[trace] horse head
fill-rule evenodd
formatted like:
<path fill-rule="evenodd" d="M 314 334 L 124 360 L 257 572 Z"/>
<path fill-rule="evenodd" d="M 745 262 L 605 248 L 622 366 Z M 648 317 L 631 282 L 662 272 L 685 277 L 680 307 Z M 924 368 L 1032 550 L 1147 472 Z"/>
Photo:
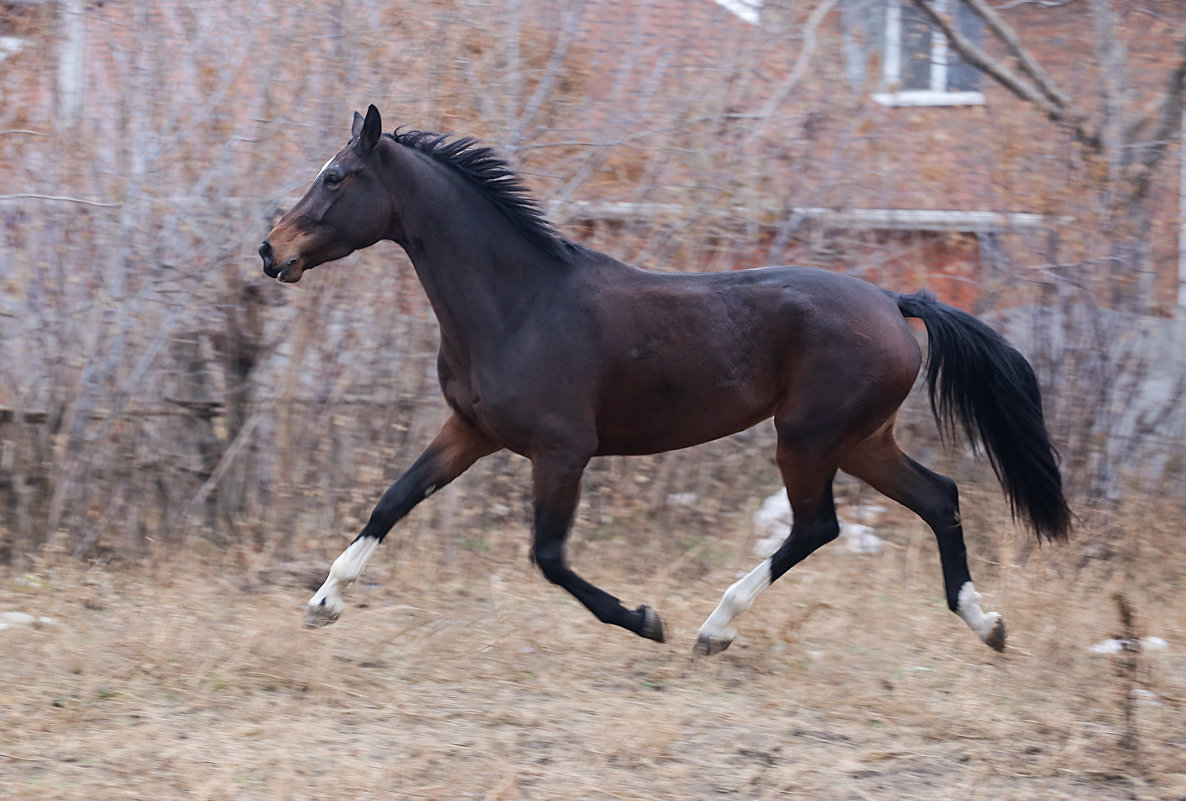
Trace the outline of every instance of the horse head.
<path fill-rule="evenodd" d="M 388 237 L 394 216 L 392 201 L 379 175 L 382 129 L 380 112 L 371 104 L 365 118 L 355 111 L 350 142 L 326 163 L 302 198 L 279 220 L 259 247 L 264 274 L 287 283 L 299 281 L 304 272 L 321 264 L 339 259 Z"/>

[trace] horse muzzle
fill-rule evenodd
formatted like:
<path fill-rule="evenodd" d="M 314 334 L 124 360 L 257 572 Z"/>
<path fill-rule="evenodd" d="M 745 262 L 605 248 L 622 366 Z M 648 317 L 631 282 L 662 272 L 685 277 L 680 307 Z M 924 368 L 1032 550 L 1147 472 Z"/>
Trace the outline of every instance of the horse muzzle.
<path fill-rule="evenodd" d="M 274 249 L 269 240 L 265 239 L 261 244 L 258 251 L 263 263 L 263 272 L 269 277 L 285 283 L 294 283 L 299 281 L 304 271 L 304 267 L 299 264 L 299 259 L 293 258 L 277 263 Z"/>
<path fill-rule="evenodd" d="M 278 270 L 275 266 L 275 256 L 273 248 L 269 240 L 265 239 L 257 249 L 263 263 L 263 271 L 268 277 L 277 278 Z"/>
<path fill-rule="evenodd" d="M 297 283 L 301 278 L 306 268 L 297 263 L 297 259 L 292 259 L 280 266 L 276 276 L 277 280 L 284 283 Z"/>

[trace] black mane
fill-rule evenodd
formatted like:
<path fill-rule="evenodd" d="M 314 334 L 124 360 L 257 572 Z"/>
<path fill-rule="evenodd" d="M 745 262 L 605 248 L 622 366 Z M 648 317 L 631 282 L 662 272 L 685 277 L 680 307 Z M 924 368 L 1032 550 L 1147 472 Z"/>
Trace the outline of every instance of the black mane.
<path fill-rule="evenodd" d="M 460 174 L 483 193 L 514 225 L 524 235 L 551 255 L 568 261 L 582 246 L 565 239 L 546 217 L 538 202 L 531 196 L 518 175 L 489 147 L 482 145 L 471 137 L 451 139 L 450 135 L 412 130 L 407 131 L 398 130 L 388 135 L 398 144 L 412 148 Z"/>

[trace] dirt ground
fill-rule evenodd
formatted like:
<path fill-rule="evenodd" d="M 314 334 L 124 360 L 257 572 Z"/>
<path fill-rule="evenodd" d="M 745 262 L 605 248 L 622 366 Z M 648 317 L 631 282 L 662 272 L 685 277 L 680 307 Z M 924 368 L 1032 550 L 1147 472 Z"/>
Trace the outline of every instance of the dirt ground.
<path fill-rule="evenodd" d="M 19 799 L 639 799 L 766 798 L 891 799 L 1186 799 L 1186 594 L 1181 565 L 1147 557 L 1148 574 L 1122 568 L 1119 557 L 1084 561 L 1086 542 L 1032 551 L 1005 533 L 998 551 L 971 561 L 986 607 L 1004 613 L 1011 645 L 1003 655 L 989 650 L 942 604 L 934 542 L 918 524 L 901 523 L 880 555 L 826 548 L 768 590 L 740 622 L 741 636 L 729 651 L 707 659 L 691 656 L 696 629 L 740 570 L 753 564 L 751 532 L 704 540 L 680 554 L 658 554 L 623 536 L 581 541 L 573 554 L 577 569 L 631 603 L 649 602 L 666 617 L 670 641 L 661 646 L 603 626 L 527 564 L 525 532 L 508 530 L 468 545 L 422 537 L 380 549 L 336 626 L 313 632 L 301 628 L 301 606 L 328 563 L 271 565 L 194 548 L 153 564 L 89 566 L 62 559 L 0 574 L 0 608 L 50 619 L 0 629 L 0 797 Z M 1163 638 L 1165 648 L 1117 655 L 1093 654 L 1090 646 L 1122 632 L 1114 595 L 1120 591 L 1134 610 L 1139 634 Z"/>

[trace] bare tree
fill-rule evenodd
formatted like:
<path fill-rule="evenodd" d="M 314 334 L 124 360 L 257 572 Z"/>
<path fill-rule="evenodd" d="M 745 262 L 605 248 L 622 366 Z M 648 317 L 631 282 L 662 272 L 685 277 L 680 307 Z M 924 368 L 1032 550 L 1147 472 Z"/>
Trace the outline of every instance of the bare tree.
<path fill-rule="evenodd" d="M 132 552 L 192 535 L 235 544 L 265 556 L 322 546 L 331 552 L 368 512 L 375 493 L 439 424 L 443 413 L 433 374 L 436 326 L 410 269 L 396 249 L 380 246 L 319 271 L 297 289 L 264 282 L 254 251 L 270 223 L 346 138 L 350 112 L 374 101 L 393 124 L 477 136 L 500 149 L 567 232 L 619 257 L 660 269 L 724 269 L 764 257 L 841 267 L 841 235 L 820 231 L 802 248 L 796 205 L 876 204 L 894 176 L 851 168 L 886 136 L 880 111 L 846 81 L 830 47 L 838 0 L 764 4 L 761 24 L 718 24 L 728 12 L 707 1 L 686 6 L 710 22 L 680 27 L 657 3 L 532 0 L 513 3 L 288 0 L 214 1 L 197 8 L 162 0 L 20 5 L 27 45 L 5 57 L 0 75 L 0 168 L 0 496 L 0 534 L 17 542 L 14 555 L 49 544 L 84 557 L 114 543 Z M 1111 105 L 1060 86 L 1005 28 L 985 61 L 1074 143 L 1074 159 L 1105 165 L 1100 182 L 1081 199 L 1102 234 L 1064 259 L 1068 235 L 1048 258 L 1062 298 L 1079 285 L 1110 304 L 1111 274 L 1142 256 L 1140 226 L 1127 223 L 1154 204 L 1181 94 L 1135 108 L 1119 72 L 1108 89 Z M 624 475 L 650 471 L 649 503 L 707 486 L 718 511 L 747 496 L 754 477 L 776 480 L 742 444 L 718 443 L 712 452 L 720 471 L 685 457 L 657 457 L 590 472 L 590 515 L 612 515 Z M 1082 396 L 1103 398 L 1096 409 L 1060 409 L 1062 430 L 1089 442 L 1139 376 L 1104 385 L 1124 351 L 1082 350 Z M 427 512 L 430 527 L 466 514 L 516 519 L 516 461 L 504 458 L 465 479 L 507 499 L 502 512 L 444 500 Z M 855 238 L 847 270 L 886 260 L 883 241 Z M 1051 331 L 1048 350 L 1057 381 L 1061 353 L 1072 341 Z M 1091 342 L 1110 343 L 1109 330 L 1097 329 Z M 1123 49 L 1099 52 L 1123 65 Z"/>
<path fill-rule="evenodd" d="M 1089 158 L 1103 159 L 1107 167 L 1106 180 L 1096 185 L 1112 225 L 1109 233 L 1113 243 L 1107 258 L 1112 267 L 1105 275 L 1111 286 L 1109 295 L 1113 305 L 1143 313 L 1152 305 L 1147 241 L 1150 224 L 1150 188 L 1181 125 L 1186 77 L 1186 34 L 1179 37 L 1175 64 L 1164 79 L 1164 90 L 1143 108 L 1133 108 L 1128 65 L 1121 41 L 1116 33 L 1119 22 L 1111 0 L 1090 0 L 1090 12 L 1095 33 L 1098 77 L 1098 105 L 1092 110 L 1083 99 L 1072 96 L 1040 64 L 1006 20 L 984 0 L 958 0 L 981 19 L 994 38 L 1004 56 L 993 56 L 959 31 L 948 14 L 940 13 L 931 0 L 914 0 L 918 6 L 946 36 L 951 46 L 967 61 L 1021 99 L 1040 108 L 1052 122 L 1069 130 Z"/>
<path fill-rule="evenodd" d="M 982 20 L 994 43 L 982 48 L 961 33 L 949 15 L 939 11 L 931 0 L 914 0 L 963 59 L 1028 104 L 1040 110 L 1056 129 L 1066 131 L 1079 151 L 1070 157 L 1077 193 L 1070 194 L 1062 211 L 1077 218 L 1076 230 L 1062 232 L 1061 247 L 1052 248 L 1047 272 L 1057 292 L 1034 324 L 1056 405 L 1055 415 L 1071 461 L 1068 472 L 1092 497 L 1115 500 L 1122 485 L 1121 473 L 1141 471 L 1126 463 L 1126 454 L 1135 453 L 1139 442 L 1171 444 L 1175 439 L 1145 436 L 1155 429 L 1167 434 L 1181 426 L 1168 407 L 1171 398 L 1150 390 L 1158 373 L 1180 386 L 1186 379 L 1179 364 L 1150 355 L 1160 353 L 1158 326 L 1141 317 L 1158 309 L 1151 249 L 1155 215 L 1164 198 L 1176 194 L 1177 186 L 1157 185 L 1174 142 L 1181 130 L 1186 72 L 1186 37 L 1177 26 L 1175 49 L 1158 93 L 1141 97 L 1135 89 L 1120 15 L 1111 0 L 1085 0 L 1095 47 L 1094 63 L 1081 65 L 1093 77 L 1077 95 L 1046 70 L 999 11 L 983 0 L 958 0 Z M 1048 14 L 1082 13 L 1063 4 L 1049 5 Z M 1077 254 L 1066 259 L 1060 249 Z M 1124 13 L 1143 13 L 1126 7 Z"/>

